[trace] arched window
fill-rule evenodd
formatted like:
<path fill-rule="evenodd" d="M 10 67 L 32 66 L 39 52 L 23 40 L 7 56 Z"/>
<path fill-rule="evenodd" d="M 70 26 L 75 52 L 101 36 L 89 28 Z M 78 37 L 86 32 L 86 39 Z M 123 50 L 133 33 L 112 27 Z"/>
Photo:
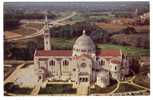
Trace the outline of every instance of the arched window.
<path fill-rule="evenodd" d="M 66 60 L 64 60 L 63 63 L 64 66 L 68 66 L 69 64 L 70 63 Z"/>
<path fill-rule="evenodd" d="M 50 66 L 54 66 L 55 65 L 55 61 L 53 60 L 50 61 Z"/>
<path fill-rule="evenodd" d="M 74 67 L 73 71 L 75 72 L 76 70 Z"/>
<path fill-rule="evenodd" d="M 117 70 L 117 67 L 115 65 L 115 70 Z"/>
<path fill-rule="evenodd" d="M 87 66 L 86 63 L 81 63 L 81 67 L 83 67 L 83 68 Z"/>
<path fill-rule="evenodd" d="M 105 63 L 105 61 L 104 60 L 100 60 L 99 63 L 100 65 L 104 65 Z"/>

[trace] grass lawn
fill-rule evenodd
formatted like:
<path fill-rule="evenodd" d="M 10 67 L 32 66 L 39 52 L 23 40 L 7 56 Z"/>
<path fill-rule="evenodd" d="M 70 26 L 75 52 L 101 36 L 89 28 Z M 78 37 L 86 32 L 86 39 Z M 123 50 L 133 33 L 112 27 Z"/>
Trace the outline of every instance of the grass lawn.
<path fill-rule="evenodd" d="M 78 14 L 74 16 L 67 20 L 72 21 L 80 21 L 85 19 L 81 13 L 76 13 Z"/>
<path fill-rule="evenodd" d="M 150 50 L 148 49 L 138 48 L 134 47 L 126 46 L 111 44 L 97 44 L 97 46 L 98 48 L 103 50 L 110 49 L 120 49 L 124 52 L 128 54 L 130 56 L 149 56 Z M 75 42 L 76 38 L 69 39 L 67 38 L 63 38 L 55 37 L 51 39 L 53 47 L 53 48 L 58 49 L 67 49 L 72 50 L 73 46 Z"/>
<path fill-rule="evenodd" d="M 72 50 L 73 46 L 74 43 L 76 39 L 75 38 L 71 39 L 63 38 L 59 38 L 53 37 L 55 38 L 51 38 L 51 42 L 54 49 L 65 49 Z"/>
<path fill-rule="evenodd" d="M 38 29 L 42 29 L 44 25 L 43 24 L 33 23 L 27 23 L 29 24 L 25 24 L 25 26 L 30 27 L 32 27 Z"/>
<path fill-rule="evenodd" d="M 121 83 L 117 91 L 116 92 L 116 93 L 123 92 L 127 92 L 134 91 L 143 90 L 143 89 L 129 84 L 127 83 Z"/>
<path fill-rule="evenodd" d="M 138 74 L 137 74 L 134 80 L 133 79 L 134 83 L 135 83 L 142 86 L 149 88 L 150 88 L 150 81 L 146 79 L 146 76 L 141 73 L 140 73 Z"/>
<path fill-rule="evenodd" d="M 92 15 L 88 17 L 91 19 L 97 19 L 95 20 L 105 19 L 111 19 L 112 17 L 112 16 L 100 15 L 95 16 L 97 15 Z"/>
<path fill-rule="evenodd" d="M 94 89 L 90 89 L 90 93 L 92 94 L 93 93 L 108 93 L 112 91 L 116 88 L 116 84 L 109 86 L 105 88 L 102 88 L 96 85 Z"/>
<path fill-rule="evenodd" d="M 122 29 L 126 28 L 128 26 L 124 25 L 121 25 L 117 24 L 119 25 L 108 23 L 96 23 L 97 26 L 101 28 L 110 32 L 117 32 L 121 30 Z"/>
<path fill-rule="evenodd" d="M 105 88 L 102 88 L 96 85 L 95 84 L 95 88 L 91 88 L 90 91 L 91 95 L 93 93 L 108 93 L 114 90 L 117 86 L 117 82 L 115 80 L 111 80 L 110 83 L 110 85 Z"/>
<path fill-rule="evenodd" d="M 133 56 L 131 55 L 136 56 L 144 56 L 144 55 L 148 56 L 150 52 L 150 50 L 148 49 L 139 48 L 127 46 L 118 45 L 112 44 L 98 44 L 97 47 L 104 50 L 109 49 L 121 49 L 123 52 L 128 53 L 126 54 Z"/>
<path fill-rule="evenodd" d="M 29 35 L 35 33 L 36 31 L 28 28 L 20 27 L 19 28 L 12 30 L 11 31 L 11 32 L 18 33 L 24 36 L 25 35 Z"/>
<path fill-rule="evenodd" d="M 76 89 L 72 88 L 72 84 L 47 84 L 46 88 L 42 88 L 40 89 L 39 94 L 75 94 L 76 93 Z"/>
<path fill-rule="evenodd" d="M 4 90 L 9 93 L 19 94 L 23 95 L 22 94 L 26 95 L 30 95 L 31 91 L 32 93 L 32 88 L 21 88 L 17 85 L 15 85 L 12 83 L 8 83 L 4 85 Z"/>

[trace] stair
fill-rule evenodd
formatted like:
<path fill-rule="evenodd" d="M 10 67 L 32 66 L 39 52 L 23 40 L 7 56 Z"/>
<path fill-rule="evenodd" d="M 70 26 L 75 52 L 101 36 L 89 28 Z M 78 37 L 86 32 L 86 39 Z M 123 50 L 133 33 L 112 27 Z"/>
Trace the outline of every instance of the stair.
<path fill-rule="evenodd" d="M 81 95 L 79 96 L 84 95 L 88 95 L 89 93 L 89 86 L 84 84 L 80 84 L 77 89 L 77 95 Z"/>

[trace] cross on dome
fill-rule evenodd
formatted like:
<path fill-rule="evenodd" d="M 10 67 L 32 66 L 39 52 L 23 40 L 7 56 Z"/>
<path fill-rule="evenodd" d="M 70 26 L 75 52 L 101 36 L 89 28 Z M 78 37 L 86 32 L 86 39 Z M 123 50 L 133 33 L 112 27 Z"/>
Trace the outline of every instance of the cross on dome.
<path fill-rule="evenodd" d="M 84 29 L 82 33 L 84 34 L 82 35 L 86 35 L 86 31 Z"/>

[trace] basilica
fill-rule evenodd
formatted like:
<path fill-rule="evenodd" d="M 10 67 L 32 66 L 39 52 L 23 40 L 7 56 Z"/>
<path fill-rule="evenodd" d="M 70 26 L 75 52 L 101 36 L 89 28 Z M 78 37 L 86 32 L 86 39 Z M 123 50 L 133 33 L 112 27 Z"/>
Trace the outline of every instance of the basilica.
<path fill-rule="evenodd" d="M 72 82 L 78 85 L 90 86 L 90 85 L 94 83 L 94 84 L 99 86 L 102 88 L 106 87 L 110 85 L 110 79 L 120 80 L 124 80 L 125 76 L 129 74 L 129 64 L 128 60 L 126 56 L 122 51 L 118 49 L 104 50 L 96 50 L 96 47 L 92 39 L 87 35 L 86 34 L 85 30 L 83 30 L 82 35 L 77 38 L 73 46 L 73 50 L 52 50 L 51 42 L 51 38 L 49 30 L 49 24 L 48 26 L 47 15 L 45 19 L 44 34 L 43 33 L 44 38 L 44 50 L 36 50 L 34 54 L 34 64 L 38 69 L 38 78 L 41 82 L 46 80 L 51 82 L 54 81 L 54 82 L 58 81 L 65 82 Z"/>

